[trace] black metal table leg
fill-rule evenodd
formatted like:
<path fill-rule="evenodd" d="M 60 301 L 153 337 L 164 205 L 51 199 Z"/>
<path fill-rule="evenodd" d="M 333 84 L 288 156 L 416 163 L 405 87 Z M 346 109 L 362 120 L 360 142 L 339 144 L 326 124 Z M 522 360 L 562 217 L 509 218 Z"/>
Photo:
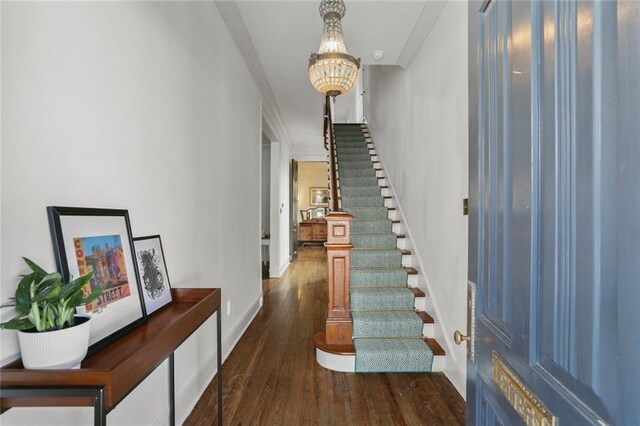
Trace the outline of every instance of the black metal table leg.
<path fill-rule="evenodd" d="M 105 392 L 104 388 L 98 388 L 96 394 L 94 397 L 94 426 L 106 426 L 106 415 Z"/>
<path fill-rule="evenodd" d="M 169 421 L 171 426 L 175 426 L 175 373 L 174 352 L 172 352 L 168 359 L 169 369 Z"/>
<path fill-rule="evenodd" d="M 217 411 L 218 417 L 218 425 L 221 426 L 222 425 L 223 405 L 222 382 L 222 354 L 221 321 L 221 311 L 220 307 L 217 311 L 217 391 L 218 407 Z"/>

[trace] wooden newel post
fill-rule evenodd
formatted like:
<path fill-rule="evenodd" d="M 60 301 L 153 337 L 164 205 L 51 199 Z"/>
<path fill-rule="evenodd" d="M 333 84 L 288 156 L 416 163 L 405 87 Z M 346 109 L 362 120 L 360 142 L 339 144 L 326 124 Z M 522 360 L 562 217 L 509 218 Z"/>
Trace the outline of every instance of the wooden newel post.
<path fill-rule="evenodd" d="M 350 314 L 350 253 L 353 246 L 350 242 L 350 222 L 353 218 L 351 214 L 340 212 L 331 212 L 326 216 L 327 224 L 327 241 L 325 245 L 327 252 L 328 278 L 328 308 L 326 324 L 326 343 L 330 345 L 339 345 L 352 344 L 352 320 Z"/>

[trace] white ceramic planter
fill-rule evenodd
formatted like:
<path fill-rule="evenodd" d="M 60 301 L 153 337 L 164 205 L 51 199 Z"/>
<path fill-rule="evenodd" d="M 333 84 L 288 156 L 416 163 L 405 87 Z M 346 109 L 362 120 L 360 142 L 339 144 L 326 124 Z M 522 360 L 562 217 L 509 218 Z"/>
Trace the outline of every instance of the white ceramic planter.
<path fill-rule="evenodd" d="M 83 317 L 89 318 L 84 323 L 60 330 L 56 330 L 45 332 L 30 332 L 18 331 L 18 336 L 23 364 L 26 369 L 60 369 L 79 368 L 81 362 L 86 355 L 88 347 L 90 331 L 90 317 L 76 314 L 76 318 Z"/>

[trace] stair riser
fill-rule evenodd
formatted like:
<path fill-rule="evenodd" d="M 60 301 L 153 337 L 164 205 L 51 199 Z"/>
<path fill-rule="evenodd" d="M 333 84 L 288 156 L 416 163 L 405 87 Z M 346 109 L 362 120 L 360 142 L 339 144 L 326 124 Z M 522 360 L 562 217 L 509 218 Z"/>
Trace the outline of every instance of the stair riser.
<path fill-rule="evenodd" d="M 350 274 L 351 287 L 366 286 L 408 286 L 408 274 L 404 271 L 392 271 L 394 272 L 371 270 L 359 270 L 352 268 Z"/>
<path fill-rule="evenodd" d="M 384 198 L 380 196 L 360 197 L 351 197 L 347 196 L 342 198 L 342 205 L 347 208 L 352 207 L 374 207 L 385 206 L 386 202 Z"/>
<path fill-rule="evenodd" d="M 419 284 L 418 281 L 418 276 L 416 275 L 409 275 L 407 281 L 407 285 L 412 288 L 417 288 Z"/>
<path fill-rule="evenodd" d="M 347 147 L 347 146 L 352 147 L 350 146 L 357 147 L 366 147 L 370 145 L 363 137 L 357 138 L 359 137 L 346 137 L 342 138 L 336 138 L 336 148 Z"/>
<path fill-rule="evenodd" d="M 374 156 L 378 156 L 377 150 L 374 146 L 367 144 L 346 144 L 342 146 L 336 146 L 336 152 L 339 161 L 341 156 L 355 154 L 367 154 L 370 160 Z"/>
<path fill-rule="evenodd" d="M 370 160 L 374 155 L 377 156 L 376 150 L 368 149 L 364 147 L 349 147 L 337 148 L 336 152 L 338 161 L 342 161 L 348 159 L 345 157 L 356 155 L 363 157 Z"/>
<path fill-rule="evenodd" d="M 418 310 L 419 311 L 426 311 L 426 297 L 416 297 L 414 301 L 414 309 Z"/>
<path fill-rule="evenodd" d="M 340 157 L 340 160 L 338 160 L 338 168 L 340 167 L 340 163 L 343 161 L 361 161 L 363 162 L 368 161 L 372 161 L 371 156 L 367 153 L 348 153 L 350 154 L 345 154 Z"/>
<path fill-rule="evenodd" d="M 368 207 L 367 208 L 361 207 L 350 207 L 346 208 L 347 212 L 351 213 L 355 219 L 385 219 L 389 218 L 389 212 L 386 207 Z"/>
<path fill-rule="evenodd" d="M 423 324 L 420 332 L 415 334 L 426 338 L 435 338 L 435 324 Z M 408 337 L 408 334 L 402 334 L 398 332 L 394 332 L 396 333 L 391 333 L 387 335 L 381 335 L 379 337 L 402 336 Z M 354 337 L 359 338 L 364 337 L 364 336 L 356 336 L 354 331 Z M 377 337 L 379 336 L 367 336 L 366 337 Z"/>
<path fill-rule="evenodd" d="M 357 177 L 348 177 L 342 176 L 344 177 L 338 180 L 340 188 L 347 187 L 376 186 L 378 180 L 375 176 L 363 177 L 355 178 Z"/>
<path fill-rule="evenodd" d="M 397 249 L 397 238 L 393 235 L 373 235 L 351 234 L 351 240 L 352 244 L 357 248 L 363 248 L 370 247 L 374 246 L 383 249 Z"/>
<path fill-rule="evenodd" d="M 377 171 L 370 167 L 353 168 L 351 167 L 339 167 L 336 169 L 339 180 L 342 177 L 354 177 L 361 176 L 374 177 L 378 178 Z M 360 186 L 380 186 L 377 180 L 375 181 L 372 180 L 366 184 Z M 363 160 L 357 160 L 360 161 L 365 161 Z"/>
<path fill-rule="evenodd" d="M 345 161 L 338 161 L 338 166 L 337 170 L 338 172 L 342 169 L 373 169 L 373 163 L 369 160 L 361 160 L 355 161 L 347 160 Z"/>
<path fill-rule="evenodd" d="M 386 338 L 401 337 L 410 338 L 422 336 L 424 323 L 418 315 L 411 311 L 402 311 L 392 312 L 352 312 L 353 330 L 353 334 L 354 338 Z"/>
<path fill-rule="evenodd" d="M 355 267 L 376 266 L 401 266 L 403 261 L 401 253 L 397 250 L 383 251 L 377 252 L 376 250 L 368 251 L 360 251 L 356 249 L 351 251 L 351 266 Z"/>
<path fill-rule="evenodd" d="M 345 197 L 354 196 L 381 196 L 381 189 L 378 187 L 369 186 L 367 187 L 345 187 L 339 189 L 340 196 L 341 198 Z"/>
<path fill-rule="evenodd" d="M 351 223 L 350 231 L 352 235 L 355 234 L 373 233 L 392 232 L 394 224 L 389 220 L 387 219 L 382 219 L 378 220 L 372 220 L 368 221 L 360 220 L 353 220 Z"/>
<path fill-rule="evenodd" d="M 422 331 L 422 335 L 425 337 L 434 338 L 435 336 L 435 325 L 433 324 L 424 324 L 423 327 Z"/>

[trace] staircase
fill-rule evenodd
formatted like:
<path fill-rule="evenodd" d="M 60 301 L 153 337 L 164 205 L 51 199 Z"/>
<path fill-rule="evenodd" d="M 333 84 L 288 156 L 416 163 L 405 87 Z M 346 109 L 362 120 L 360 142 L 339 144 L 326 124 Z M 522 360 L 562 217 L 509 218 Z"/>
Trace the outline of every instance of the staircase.
<path fill-rule="evenodd" d="M 342 210 L 352 215 L 351 228 L 351 242 L 354 246 L 351 252 L 350 285 L 350 307 L 353 324 L 353 349 L 345 348 L 323 351 L 319 346 L 318 359 L 320 364 L 337 371 L 374 372 L 420 372 L 441 371 L 444 366 L 444 351 L 434 338 L 434 320 L 426 311 L 426 296 L 417 286 L 418 272 L 412 266 L 411 252 L 407 248 L 407 238 L 401 234 L 401 223 L 371 140 L 365 124 L 334 124 L 339 187 Z"/>

